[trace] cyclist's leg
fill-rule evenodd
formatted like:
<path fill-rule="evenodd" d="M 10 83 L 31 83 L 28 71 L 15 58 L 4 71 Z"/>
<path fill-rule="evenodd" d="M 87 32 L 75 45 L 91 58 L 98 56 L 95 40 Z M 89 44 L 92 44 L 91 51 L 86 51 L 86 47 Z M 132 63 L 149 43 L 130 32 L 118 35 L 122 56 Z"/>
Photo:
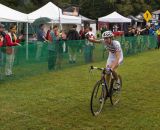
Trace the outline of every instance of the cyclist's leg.
<path fill-rule="evenodd" d="M 112 70 L 112 72 L 113 76 L 116 81 L 118 80 L 118 75 L 116 71 L 118 67 L 123 61 L 123 57 L 119 60 L 119 64 L 114 68 L 116 69 Z M 107 67 L 112 68 L 114 60 L 115 59 L 108 59 L 107 62 Z"/>
<path fill-rule="evenodd" d="M 106 74 L 106 79 L 107 85 L 108 87 L 110 82 L 111 76 L 110 74 Z"/>
<path fill-rule="evenodd" d="M 108 58 L 106 65 L 107 68 L 111 68 L 110 67 L 113 62 L 113 59 L 109 57 Z M 110 74 L 106 74 L 106 79 L 108 87 L 110 83 L 111 75 Z"/>

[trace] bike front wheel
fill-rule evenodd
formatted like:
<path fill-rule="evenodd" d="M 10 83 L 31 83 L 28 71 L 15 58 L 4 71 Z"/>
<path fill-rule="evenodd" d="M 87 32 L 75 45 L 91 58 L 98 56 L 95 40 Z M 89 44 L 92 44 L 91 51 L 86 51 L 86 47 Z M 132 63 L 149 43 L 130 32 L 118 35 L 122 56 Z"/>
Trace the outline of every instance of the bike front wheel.
<path fill-rule="evenodd" d="M 121 95 L 122 83 L 122 79 L 120 75 L 118 75 L 118 83 L 120 84 L 117 84 L 117 81 L 114 79 L 111 80 L 110 87 L 110 100 L 112 105 L 116 105 L 120 100 Z"/>
<path fill-rule="evenodd" d="M 99 115 L 99 114 L 102 110 L 105 100 L 106 95 L 106 91 L 104 82 L 101 80 L 99 80 L 94 86 L 91 97 L 90 106 L 92 114 L 95 116 Z"/>

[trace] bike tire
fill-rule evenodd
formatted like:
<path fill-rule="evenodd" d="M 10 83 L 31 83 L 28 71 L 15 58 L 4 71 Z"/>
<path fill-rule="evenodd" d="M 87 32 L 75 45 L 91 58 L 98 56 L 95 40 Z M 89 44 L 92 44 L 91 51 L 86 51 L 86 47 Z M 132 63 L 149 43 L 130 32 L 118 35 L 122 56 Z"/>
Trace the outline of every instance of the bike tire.
<path fill-rule="evenodd" d="M 106 92 L 105 86 L 102 80 L 98 80 L 100 81 L 97 81 L 93 88 L 93 89 L 90 102 L 90 106 L 91 112 L 93 115 L 94 116 L 95 116 L 99 115 L 102 110 L 105 100 Z M 97 105 L 94 104 L 94 101 L 97 100 Z"/>
<path fill-rule="evenodd" d="M 118 89 L 115 90 L 114 87 L 116 80 L 115 79 L 111 79 L 110 88 L 110 100 L 112 105 L 117 105 L 115 104 L 119 103 L 121 95 L 122 85 L 122 79 L 120 75 L 118 75 L 119 81 L 120 79 L 120 84 Z"/>

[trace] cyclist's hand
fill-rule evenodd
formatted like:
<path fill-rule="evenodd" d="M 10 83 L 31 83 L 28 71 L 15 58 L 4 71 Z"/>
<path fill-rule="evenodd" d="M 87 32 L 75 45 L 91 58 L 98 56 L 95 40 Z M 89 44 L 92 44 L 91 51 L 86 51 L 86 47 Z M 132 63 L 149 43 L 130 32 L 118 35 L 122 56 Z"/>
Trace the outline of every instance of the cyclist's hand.
<path fill-rule="evenodd" d="M 110 67 L 107 67 L 106 69 L 106 73 L 109 75 L 112 71 Z"/>

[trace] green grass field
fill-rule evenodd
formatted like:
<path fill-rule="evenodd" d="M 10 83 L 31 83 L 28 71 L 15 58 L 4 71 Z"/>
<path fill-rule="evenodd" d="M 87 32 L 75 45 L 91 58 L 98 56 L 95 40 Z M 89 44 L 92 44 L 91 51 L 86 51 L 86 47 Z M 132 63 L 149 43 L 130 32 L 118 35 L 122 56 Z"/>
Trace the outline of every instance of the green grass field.
<path fill-rule="evenodd" d="M 0 84 L 0 130 L 159 130 L 160 128 L 160 57 L 160 51 L 154 51 L 146 52 L 125 58 L 123 65 L 119 68 L 119 72 L 122 76 L 123 80 L 123 86 L 121 102 L 115 106 L 111 106 L 110 101 L 107 101 L 101 114 L 97 117 L 93 117 L 90 111 L 90 98 L 93 86 L 92 85 L 93 83 L 89 82 L 89 76 L 88 69 L 90 64 L 77 67 L 64 69 L 63 71 L 50 72 L 35 76 L 12 80 Z M 99 63 L 94 63 L 95 66 L 104 67 L 105 62 L 101 62 Z"/>

